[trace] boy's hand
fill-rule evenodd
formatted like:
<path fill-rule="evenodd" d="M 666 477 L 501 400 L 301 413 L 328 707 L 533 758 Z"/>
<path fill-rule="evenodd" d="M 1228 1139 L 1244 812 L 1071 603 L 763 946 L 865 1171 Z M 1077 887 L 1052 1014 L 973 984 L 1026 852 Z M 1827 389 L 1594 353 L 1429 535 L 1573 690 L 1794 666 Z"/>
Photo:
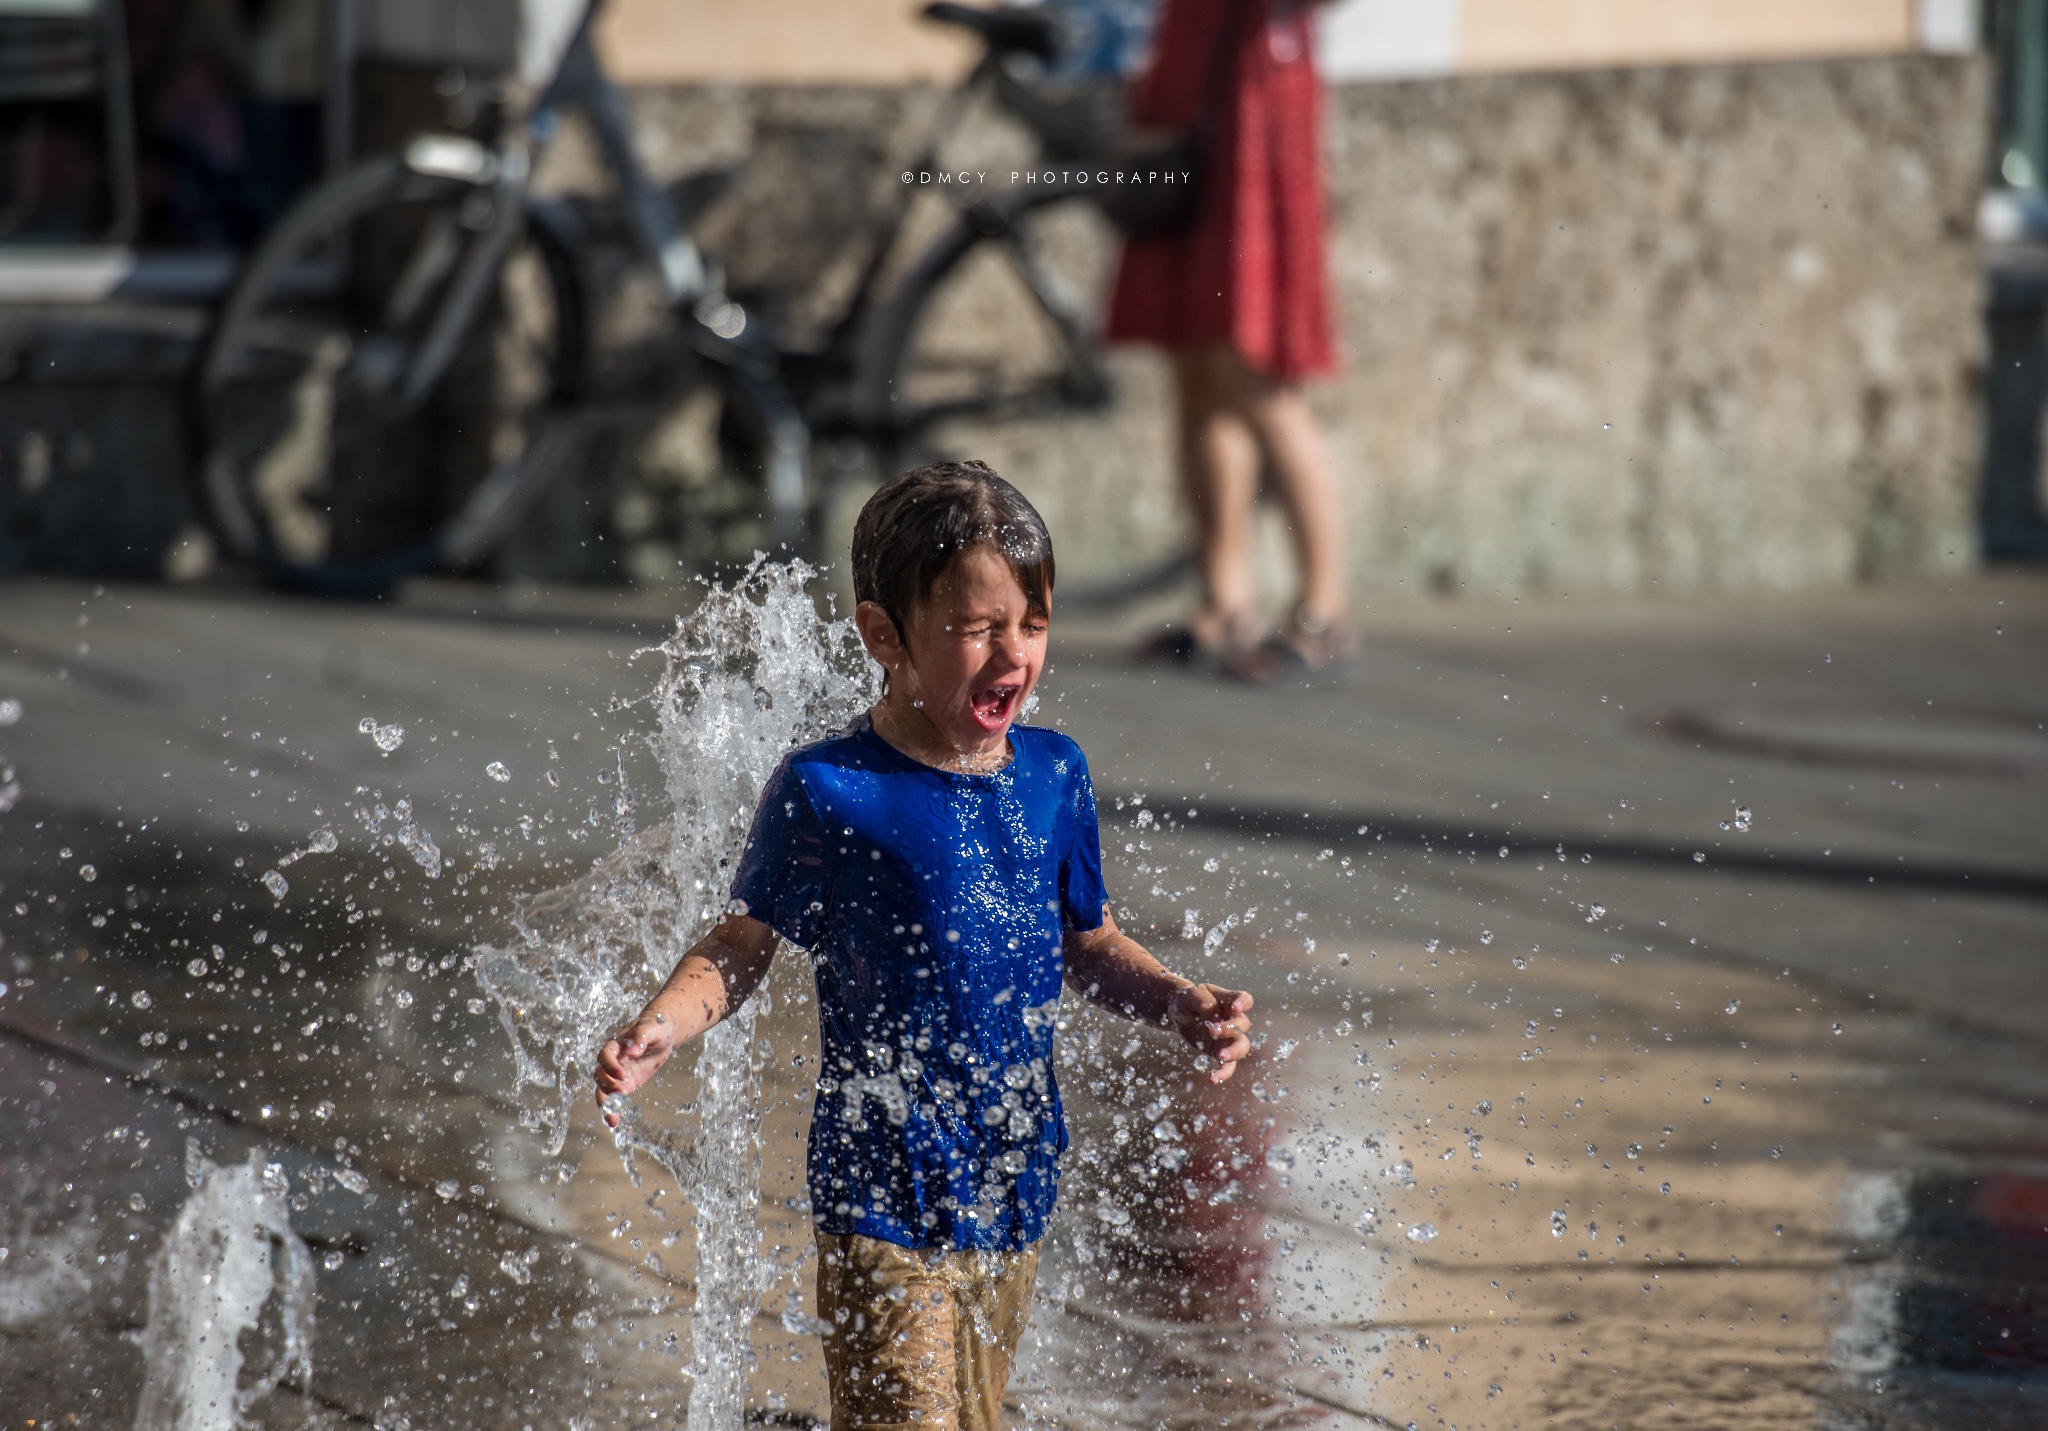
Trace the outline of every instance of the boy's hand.
<path fill-rule="evenodd" d="M 676 1045 L 674 1024 L 663 1014 L 644 1012 L 599 1051 L 595 1076 L 597 1101 L 608 1126 L 616 1128 L 620 1121 L 618 1114 L 604 1107 L 606 1098 L 612 1094 L 629 1096 L 647 1083 L 668 1059 Z"/>
<path fill-rule="evenodd" d="M 1212 984 L 1196 984 L 1179 991 L 1171 1004 L 1170 1015 L 1173 1026 L 1189 1044 L 1214 1058 L 1217 1066 L 1209 1072 L 1209 1080 L 1216 1085 L 1228 1080 L 1250 1050 L 1248 1014 L 1255 1000 L 1248 992 L 1227 990 Z"/>

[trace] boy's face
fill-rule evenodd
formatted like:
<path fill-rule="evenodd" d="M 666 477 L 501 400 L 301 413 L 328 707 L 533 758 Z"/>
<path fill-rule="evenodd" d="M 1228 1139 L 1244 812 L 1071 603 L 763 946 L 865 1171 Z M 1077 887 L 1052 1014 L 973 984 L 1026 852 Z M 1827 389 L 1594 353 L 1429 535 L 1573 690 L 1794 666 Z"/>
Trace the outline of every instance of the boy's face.
<path fill-rule="evenodd" d="M 891 639 L 897 632 L 878 606 L 860 624 L 870 652 L 891 669 L 891 701 L 906 700 L 924 715 L 951 748 L 964 752 L 999 750 L 1010 726 L 1041 675 L 1046 650 L 1047 620 L 1027 613 L 1024 590 L 1006 562 L 990 549 L 978 548 L 963 554 L 936 582 L 928 598 L 910 613 L 901 644 Z"/>

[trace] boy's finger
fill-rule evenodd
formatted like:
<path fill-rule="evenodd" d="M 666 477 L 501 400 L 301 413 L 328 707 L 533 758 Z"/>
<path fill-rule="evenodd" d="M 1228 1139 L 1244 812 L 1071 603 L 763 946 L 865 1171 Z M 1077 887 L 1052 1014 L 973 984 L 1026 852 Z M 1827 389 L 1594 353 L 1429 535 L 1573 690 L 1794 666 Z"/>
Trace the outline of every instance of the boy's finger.
<path fill-rule="evenodd" d="M 1250 1052 L 1250 1041 L 1240 1033 L 1220 1042 L 1219 1047 L 1211 1051 L 1220 1061 L 1233 1063 L 1242 1060 Z"/>

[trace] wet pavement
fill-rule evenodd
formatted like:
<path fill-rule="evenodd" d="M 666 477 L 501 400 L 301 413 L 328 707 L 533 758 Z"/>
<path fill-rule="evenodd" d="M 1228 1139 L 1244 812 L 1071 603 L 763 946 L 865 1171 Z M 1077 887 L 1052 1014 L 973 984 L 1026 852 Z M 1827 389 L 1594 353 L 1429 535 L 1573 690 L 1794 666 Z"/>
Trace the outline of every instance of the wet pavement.
<path fill-rule="evenodd" d="M 1035 1324 L 1013 1390 L 1038 1426 L 2026 1427 L 2048 1423 L 2048 924 L 2048 582 L 2000 577 L 1956 589 L 1710 605 L 1398 605 L 1372 614 L 1365 667 L 1341 688 L 1263 692 L 1125 666 L 1113 631 L 1065 625 L 1042 709 L 1088 748 L 1101 790 L 1109 877 L 1126 922 L 1174 966 L 1257 992 L 1265 1040 L 1241 1079 L 1200 1088 L 1157 1037 L 1076 1009 L 1063 1039 L 1073 1145 Z M 514 898 L 576 874 L 613 845 L 616 781 L 658 789 L 632 744 L 655 671 L 630 656 L 665 629 L 651 602 L 424 590 L 397 610 L 337 608 L 206 593 L 35 583 L 0 587 L 0 699 L 23 703 L 0 745 L 21 794 L 0 822 L 0 1247 L 0 1402 L 17 1425 L 131 1426 L 149 1333 L 149 1262 L 191 1191 L 187 1148 L 223 1167 L 258 1147 L 280 1168 L 318 1283 L 312 1379 L 251 1404 L 263 1424 L 521 1428 L 680 1425 L 696 1264 L 687 1211 L 659 1168 L 626 1169 L 587 1108 L 553 1155 L 514 1082 L 508 1041 L 466 962 L 475 943 L 503 939 Z M 762 1021 L 764 1244 L 779 1271 L 757 1317 L 750 1404 L 765 1423 L 803 1425 L 824 1406 L 809 1310 L 800 1170 L 811 1012 L 786 966 Z M 406 731 L 387 755 L 361 720 Z M 677 1076 L 645 1111 L 695 1096 Z M 446 868 L 430 879 L 409 824 Z"/>

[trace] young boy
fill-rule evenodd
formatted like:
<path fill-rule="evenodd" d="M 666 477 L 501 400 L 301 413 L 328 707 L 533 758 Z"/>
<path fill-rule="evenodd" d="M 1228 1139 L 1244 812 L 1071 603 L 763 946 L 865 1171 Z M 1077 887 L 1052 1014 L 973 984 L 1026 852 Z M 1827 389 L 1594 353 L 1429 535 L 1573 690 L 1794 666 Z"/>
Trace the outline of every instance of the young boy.
<path fill-rule="evenodd" d="M 984 463 L 939 463 L 899 475 L 868 500 L 855 525 L 852 560 L 859 632 L 886 675 L 882 700 L 842 734 L 790 753 L 764 790 L 725 919 L 686 955 L 648 1007 L 598 1055 L 598 1101 L 644 1086 L 675 1049 L 736 1009 L 765 975 L 778 938 L 811 951 L 821 1025 L 822 1064 L 809 1147 L 808 1179 L 819 1250 L 817 1298 L 836 1431 L 916 1425 L 936 1431 L 995 1431 L 1016 1345 L 1028 1319 L 1039 1243 L 1055 1202 L 1058 1157 L 1068 1143 L 1053 1071 L 1052 1016 L 1064 980 L 1080 994 L 1137 1020 L 1178 1030 L 1220 1083 L 1247 1053 L 1251 995 L 1177 978 L 1113 923 L 1102 884 L 1096 810 L 1085 757 L 1064 734 L 1014 723 L 1044 664 L 1054 570 L 1050 539 L 1036 510 Z"/>

